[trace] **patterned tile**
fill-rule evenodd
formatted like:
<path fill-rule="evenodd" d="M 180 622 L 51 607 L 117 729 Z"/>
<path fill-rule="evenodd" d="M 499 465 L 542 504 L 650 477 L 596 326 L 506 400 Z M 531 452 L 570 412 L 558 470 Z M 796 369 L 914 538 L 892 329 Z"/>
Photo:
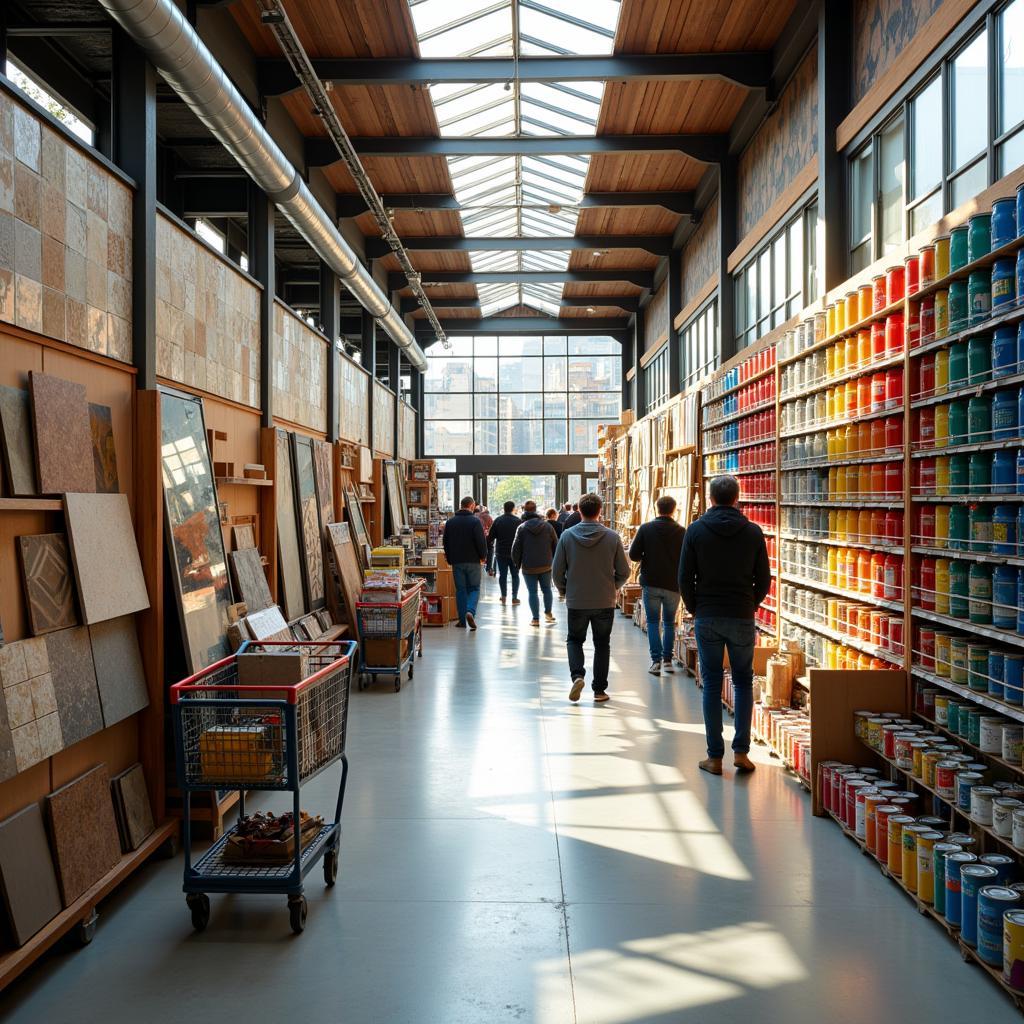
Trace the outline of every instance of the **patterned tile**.
<path fill-rule="evenodd" d="M 29 621 L 33 635 L 38 635 L 78 624 L 66 538 L 64 534 L 44 534 L 18 537 L 18 546 Z"/>
<path fill-rule="evenodd" d="M 717 275 L 719 256 L 719 212 L 717 197 L 702 214 L 700 224 L 685 246 L 683 253 L 683 301 L 684 305 L 693 299 L 713 276 Z"/>
<path fill-rule="evenodd" d="M 59 717 L 57 696 L 50 669 L 50 661 L 44 637 L 11 643 L 0 650 L 7 653 L 0 667 L 0 681 L 2 685 L 2 705 L 0 717 L 0 778 L 11 777 L 4 772 L 22 772 L 63 749 L 64 739 Z M 8 737 L 13 754 L 12 763 L 4 764 L 5 741 Z"/>
<path fill-rule="evenodd" d="M 855 0 L 853 19 L 854 103 L 858 102 L 878 79 L 896 60 L 906 46 L 942 4 L 944 0 Z"/>

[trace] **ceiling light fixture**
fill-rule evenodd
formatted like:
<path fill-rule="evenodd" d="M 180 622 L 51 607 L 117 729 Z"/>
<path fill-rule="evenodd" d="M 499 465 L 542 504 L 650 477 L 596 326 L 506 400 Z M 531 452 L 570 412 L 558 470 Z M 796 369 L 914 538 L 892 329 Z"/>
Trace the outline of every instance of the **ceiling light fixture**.
<path fill-rule="evenodd" d="M 592 306 L 587 306 L 586 309 L 587 314 L 592 314 L 595 312 L 595 308 Z"/>

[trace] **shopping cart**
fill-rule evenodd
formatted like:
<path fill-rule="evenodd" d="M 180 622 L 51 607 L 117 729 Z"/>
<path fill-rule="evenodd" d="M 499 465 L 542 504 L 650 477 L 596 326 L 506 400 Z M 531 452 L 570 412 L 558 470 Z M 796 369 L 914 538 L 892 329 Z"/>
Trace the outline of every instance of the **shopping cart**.
<path fill-rule="evenodd" d="M 413 661 L 416 656 L 423 657 L 421 608 L 424 583 L 420 581 L 405 590 L 399 602 L 356 602 L 357 623 L 360 639 L 359 689 L 366 689 L 377 675 L 393 676 L 395 692 L 400 691 L 403 672 L 408 668 L 408 678 L 412 680 L 414 673 Z M 403 654 L 403 642 L 407 648 Z"/>
<path fill-rule="evenodd" d="M 202 931 L 210 919 L 209 893 L 265 893 L 287 895 L 291 926 L 297 934 L 303 930 L 308 912 L 302 881 L 322 858 L 325 883 L 333 887 L 338 871 L 341 814 L 348 772 L 346 745 L 348 700 L 356 646 L 355 641 L 297 642 L 245 643 L 237 653 L 170 687 L 178 781 L 184 800 L 184 890 L 195 930 Z M 339 759 L 343 765 L 333 821 L 322 823 L 315 832 L 301 832 L 278 859 L 259 863 L 238 861 L 237 823 L 193 863 L 191 844 L 191 794 L 198 791 L 237 790 L 239 820 L 244 816 L 246 791 L 285 791 L 293 793 L 292 825 L 301 821 L 301 787 Z M 238 685 L 238 659 L 245 654 L 283 649 L 299 648 L 309 653 L 311 674 L 296 685 Z"/>

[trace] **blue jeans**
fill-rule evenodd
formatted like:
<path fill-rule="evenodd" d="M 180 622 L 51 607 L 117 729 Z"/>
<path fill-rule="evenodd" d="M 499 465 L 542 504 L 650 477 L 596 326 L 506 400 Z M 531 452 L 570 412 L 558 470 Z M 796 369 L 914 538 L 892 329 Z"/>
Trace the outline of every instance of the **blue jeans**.
<path fill-rule="evenodd" d="M 697 617 L 695 624 L 697 650 L 703 686 L 703 714 L 705 723 L 708 757 L 719 759 L 724 756 L 722 709 L 722 695 L 724 650 L 728 649 L 734 693 L 734 714 L 735 734 L 731 749 L 736 753 L 749 753 L 752 710 L 753 655 L 756 635 L 754 620 L 721 617 L 705 618 Z"/>
<path fill-rule="evenodd" d="M 538 586 L 543 593 L 545 614 L 550 614 L 552 610 L 552 602 L 551 574 L 550 570 L 540 573 L 522 573 L 528 593 L 529 603 L 533 619 L 539 620 L 539 605 Z"/>
<path fill-rule="evenodd" d="M 610 659 L 610 638 L 614 623 L 615 609 L 579 609 L 569 608 L 567 615 L 567 632 L 566 643 L 571 679 L 585 678 L 584 644 L 589 625 L 594 645 L 594 659 L 592 677 L 592 688 L 595 695 L 607 691 Z"/>
<path fill-rule="evenodd" d="M 675 618 L 680 600 L 680 593 L 662 588 L 643 586 L 643 597 L 651 660 L 671 663 L 673 659 L 675 632 Z"/>
<path fill-rule="evenodd" d="M 505 599 L 507 592 L 507 580 L 510 573 L 512 580 L 512 597 L 515 601 L 518 597 L 520 578 L 519 570 L 510 559 L 499 555 L 495 555 L 499 577 L 499 582 L 501 597 Z"/>
<path fill-rule="evenodd" d="M 477 562 L 457 563 L 452 565 L 453 579 L 456 592 L 456 600 L 459 625 L 465 625 L 467 613 L 476 614 L 481 582 L 481 565 Z"/>

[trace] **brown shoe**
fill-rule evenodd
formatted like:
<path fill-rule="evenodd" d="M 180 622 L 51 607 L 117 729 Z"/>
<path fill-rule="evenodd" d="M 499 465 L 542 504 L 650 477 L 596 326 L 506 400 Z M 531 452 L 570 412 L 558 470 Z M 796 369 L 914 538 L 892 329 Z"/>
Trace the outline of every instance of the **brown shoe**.
<path fill-rule="evenodd" d="M 739 753 L 734 756 L 734 765 L 737 771 L 749 773 L 756 770 L 756 765 L 751 760 L 747 754 L 743 753 Z"/>
<path fill-rule="evenodd" d="M 708 758 L 698 763 L 698 767 L 702 770 L 711 774 L 721 776 L 722 774 L 722 759 Z"/>

